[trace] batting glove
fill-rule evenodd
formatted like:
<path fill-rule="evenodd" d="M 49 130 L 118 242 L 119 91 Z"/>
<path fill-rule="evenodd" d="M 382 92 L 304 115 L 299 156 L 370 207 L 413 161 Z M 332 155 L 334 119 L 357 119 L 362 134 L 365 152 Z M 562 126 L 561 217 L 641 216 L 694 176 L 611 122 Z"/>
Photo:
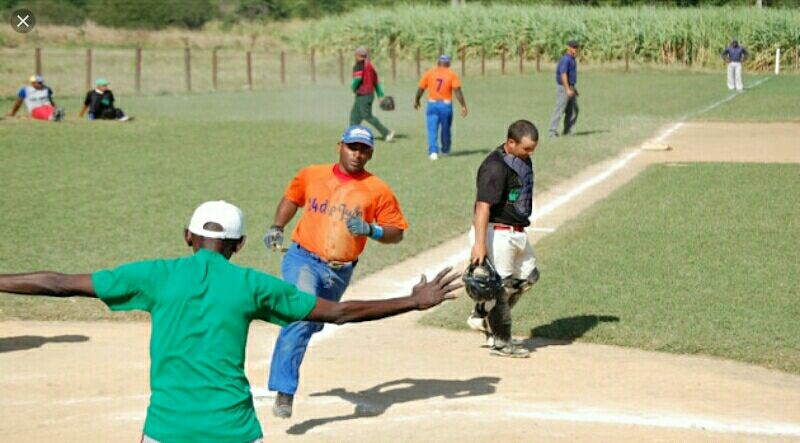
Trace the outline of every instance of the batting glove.
<path fill-rule="evenodd" d="M 268 230 L 264 236 L 263 241 L 266 248 L 273 250 L 277 250 L 281 249 L 283 244 L 284 238 L 283 227 L 272 225 Z"/>
<path fill-rule="evenodd" d="M 383 237 L 383 228 L 376 224 L 370 224 L 359 217 L 350 217 L 347 221 L 348 230 L 355 236 L 368 236 L 373 239 L 377 240 Z"/>

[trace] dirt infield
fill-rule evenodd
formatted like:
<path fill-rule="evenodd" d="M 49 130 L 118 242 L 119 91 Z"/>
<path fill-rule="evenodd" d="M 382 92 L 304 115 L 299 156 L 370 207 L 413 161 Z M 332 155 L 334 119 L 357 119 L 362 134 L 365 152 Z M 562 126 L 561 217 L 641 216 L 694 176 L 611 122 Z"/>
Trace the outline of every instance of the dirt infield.
<path fill-rule="evenodd" d="M 294 418 L 281 422 L 270 415 L 271 396 L 255 399 L 267 441 L 439 441 L 448 442 L 497 441 L 800 441 L 800 376 L 714 358 L 670 355 L 615 347 L 532 339 L 525 344 L 534 351 L 530 359 L 510 360 L 489 356 L 477 335 L 418 326 L 419 313 L 379 322 L 326 329 L 314 342 L 305 363 Z M 148 324 L 0 322 L 0 417 L 2 441 L 127 441 L 138 441 L 148 400 Z M 685 123 L 672 129 L 667 141 L 674 149 L 662 152 L 632 150 L 591 168 L 537 198 L 537 217 L 533 238 L 542 237 L 624 184 L 650 164 L 705 161 L 800 162 L 800 123 L 748 124 Z M 463 236 L 362 280 L 347 292 L 348 299 L 406 293 L 420 272 L 437 270 L 444 263 L 461 263 L 466 257 L 467 239 Z M 277 328 L 258 323 L 250 328 L 247 373 L 255 387 L 263 385 Z"/>

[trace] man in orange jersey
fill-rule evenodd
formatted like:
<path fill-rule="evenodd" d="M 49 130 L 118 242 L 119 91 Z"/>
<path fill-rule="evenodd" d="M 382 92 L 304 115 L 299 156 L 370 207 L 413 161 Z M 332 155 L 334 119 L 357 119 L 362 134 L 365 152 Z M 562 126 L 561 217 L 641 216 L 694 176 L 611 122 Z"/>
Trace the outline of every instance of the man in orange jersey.
<path fill-rule="evenodd" d="M 449 155 L 451 147 L 452 97 L 454 92 L 461 107 L 461 116 L 466 118 L 468 111 L 462 92 L 460 80 L 457 74 L 449 68 L 451 59 L 446 55 L 441 55 L 438 60 L 437 67 L 428 70 L 422 77 L 419 83 L 414 105 L 415 110 L 420 108 L 420 100 L 426 89 L 428 90 L 428 104 L 426 110 L 426 118 L 428 137 L 429 158 L 436 161 L 440 155 Z M 438 146 L 438 135 L 441 126 L 441 151 Z"/>
<path fill-rule="evenodd" d="M 338 301 L 346 290 L 358 259 L 369 238 L 384 244 L 400 243 L 408 225 L 400 209 L 397 199 L 387 184 L 363 168 L 373 155 L 374 139 L 372 132 L 367 127 L 355 125 L 346 129 L 338 145 L 339 163 L 309 166 L 300 170 L 289 184 L 275 214 L 274 222 L 264 237 L 265 247 L 275 250 L 282 248 L 284 227 L 290 222 L 300 207 L 305 209 L 292 235 L 292 243 L 282 262 L 281 270 L 283 278 L 303 291 L 331 301 Z M 298 386 L 299 370 L 311 336 L 323 328 L 323 323 L 300 321 L 283 327 L 276 342 L 272 357 L 268 386 L 269 390 L 278 392 L 272 413 L 279 418 L 291 418 L 294 396 Z"/>

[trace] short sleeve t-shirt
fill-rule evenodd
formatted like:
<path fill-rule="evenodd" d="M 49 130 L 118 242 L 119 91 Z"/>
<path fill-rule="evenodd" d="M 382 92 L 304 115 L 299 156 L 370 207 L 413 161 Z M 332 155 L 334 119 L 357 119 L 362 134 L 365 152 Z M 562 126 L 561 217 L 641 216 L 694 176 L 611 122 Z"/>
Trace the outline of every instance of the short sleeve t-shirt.
<path fill-rule="evenodd" d="M 291 239 L 305 249 L 326 260 L 346 262 L 356 260 L 366 245 L 367 237 L 351 235 L 345 223 L 350 216 L 362 217 L 367 222 L 406 230 L 408 226 L 395 196 L 389 186 L 377 177 L 365 171 L 360 176 L 352 177 L 339 170 L 338 164 L 314 165 L 303 169 L 290 182 L 284 194 L 285 199 L 305 208 Z"/>
<path fill-rule="evenodd" d="M 28 85 L 21 88 L 18 92 L 18 98 L 24 102 L 28 111 L 31 112 L 36 108 L 43 105 L 50 105 L 52 102 L 51 98 L 53 94 L 50 87 L 46 86 L 40 89 L 37 89 L 32 86 Z"/>
<path fill-rule="evenodd" d="M 460 79 L 456 73 L 450 69 L 445 67 L 436 67 L 425 72 L 418 85 L 419 89 L 428 89 L 428 96 L 430 100 L 452 100 L 452 93 L 453 89 L 461 87 Z"/>
<path fill-rule="evenodd" d="M 371 62 L 367 59 L 355 63 L 352 74 L 353 78 L 360 78 L 361 82 L 355 92 L 358 95 L 371 95 L 375 92 L 376 86 L 379 82 L 378 74 Z"/>
<path fill-rule="evenodd" d="M 113 109 L 115 100 L 113 94 L 110 90 L 103 91 L 93 90 L 88 92 L 84 101 L 84 105 L 88 107 L 88 112 L 98 116 L 108 109 Z"/>
<path fill-rule="evenodd" d="M 151 312 L 152 330 L 150 345 L 151 368 L 150 373 L 151 397 L 143 433 L 159 441 L 170 442 L 242 442 L 254 440 L 262 436 L 244 369 L 245 350 L 249 325 L 254 318 L 281 325 L 304 319 L 316 306 L 316 297 L 300 291 L 292 285 L 261 272 L 232 264 L 220 254 L 202 248 L 192 256 L 177 259 L 136 262 L 92 274 L 94 289 L 99 298 L 113 311 L 140 310 Z"/>
<path fill-rule="evenodd" d="M 560 60 L 557 67 L 556 72 L 556 84 L 564 86 L 567 86 L 562 84 L 561 74 L 567 73 L 567 80 L 570 86 L 574 86 L 577 82 L 577 63 L 574 57 L 566 53 Z"/>
<path fill-rule="evenodd" d="M 487 156 L 480 166 L 477 175 L 477 196 L 475 200 L 491 204 L 489 222 L 515 226 L 529 226 L 530 221 L 527 217 L 523 216 L 515 209 L 514 204 L 519 197 L 522 189 L 522 183 L 519 177 L 505 162 L 503 158 L 504 152 L 503 144 Z"/>

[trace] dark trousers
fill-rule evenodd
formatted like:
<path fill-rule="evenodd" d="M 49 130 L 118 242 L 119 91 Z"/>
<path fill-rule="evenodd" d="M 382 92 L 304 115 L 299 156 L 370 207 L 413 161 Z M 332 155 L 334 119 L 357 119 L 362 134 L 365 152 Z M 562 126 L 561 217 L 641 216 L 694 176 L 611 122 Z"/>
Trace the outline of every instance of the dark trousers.
<path fill-rule="evenodd" d="M 368 95 L 356 95 L 350 115 L 350 125 L 359 125 L 365 120 L 375 128 L 384 138 L 390 133 L 389 129 L 384 126 L 377 117 L 372 114 L 372 106 L 374 99 L 374 94 Z"/>

